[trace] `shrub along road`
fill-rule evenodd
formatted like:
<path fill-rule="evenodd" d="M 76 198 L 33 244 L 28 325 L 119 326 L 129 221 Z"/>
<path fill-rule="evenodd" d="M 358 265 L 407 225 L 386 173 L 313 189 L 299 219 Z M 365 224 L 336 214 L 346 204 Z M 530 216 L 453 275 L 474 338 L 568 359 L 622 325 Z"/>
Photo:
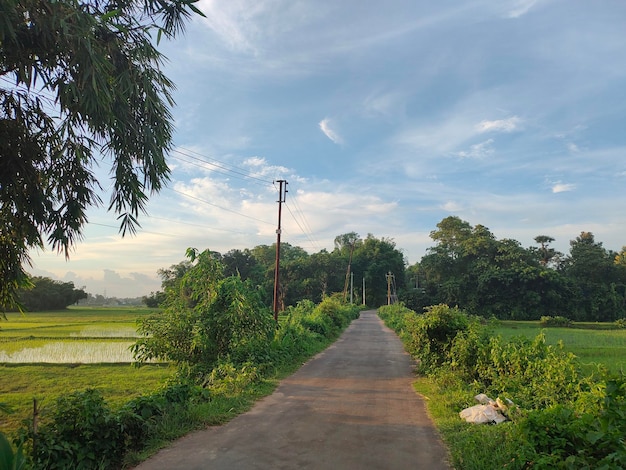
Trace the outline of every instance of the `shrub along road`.
<path fill-rule="evenodd" d="M 223 425 L 192 433 L 159 452 L 135 469 L 140 470 L 185 469 L 323 469 L 448 469 L 447 452 L 426 412 L 423 400 L 412 390 L 413 364 L 396 335 L 382 324 L 375 311 L 365 311 L 348 328 L 337 342 L 308 362 L 297 372 L 283 381 L 273 394 L 261 400 L 248 412 Z"/>

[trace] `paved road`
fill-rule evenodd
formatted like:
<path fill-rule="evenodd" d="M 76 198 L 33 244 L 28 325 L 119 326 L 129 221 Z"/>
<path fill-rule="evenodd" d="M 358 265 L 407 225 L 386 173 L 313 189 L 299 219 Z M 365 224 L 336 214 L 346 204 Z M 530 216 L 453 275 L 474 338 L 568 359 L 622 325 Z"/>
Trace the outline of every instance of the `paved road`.
<path fill-rule="evenodd" d="M 366 311 L 352 323 L 336 343 L 307 363 L 297 372 L 283 381 L 272 395 L 261 400 L 248 412 L 223 425 L 192 433 L 176 442 L 139 466 L 136 470 L 161 470 L 314 469 L 407 469 L 450 470 L 446 460 L 446 451 L 425 411 L 423 401 L 413 390 L 411 384 L 414 379 L 411 358 L 405 353 L 397 336 L 384 326 L 373 311 Z"/>

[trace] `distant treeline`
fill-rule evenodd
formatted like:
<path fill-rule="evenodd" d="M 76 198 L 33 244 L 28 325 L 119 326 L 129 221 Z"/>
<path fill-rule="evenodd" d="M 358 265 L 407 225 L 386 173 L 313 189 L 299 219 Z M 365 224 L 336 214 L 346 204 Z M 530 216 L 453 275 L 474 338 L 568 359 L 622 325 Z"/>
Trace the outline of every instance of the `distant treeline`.
<path fill-rule="evenodd" d="M 333 252 L 323 251 L 309 255 L 304 249 L 285 243 L 281 243 L 280 262 L 279 304 L 281 310 L 302 300 L 310 300 L 317 304 L 325 297 L 338 292 L 346 302 L 350 302 L 351 296 L 354 303 L 359 304 L 363 303 L 363 282 L 365 281 L 366 304 L 374 306 L 385 304 L 387 297 L 387 276 L 391 273 L 397 285 L 404 285 L 405 263 L 403 253 L 397 249 L 394 240 L 386 238 L 379 239 L 370 234 L 364 240 L 357 234 L 353 232 L 335 237 Z M 212 252 L 213 257 L 221 263 L 226 276 L 239 275 L 244 280 L 250 280 L 261 292 L 264 303 L 271 306 L 273 302 L 276 245 L 272 244 L 243 250 L 235 249 L 223 254 Z M 145 298 L 147 306 L 157 306 L 164 298 L 164 292 L 186 273 L 192 265 L 188 260 L 158 271 L 162 281 L 162 291 L 153 293 Z"/>
<path fill-rule="evenodd" d="M 59 310 L 64 309 L 68 306 L 76 303 L 80 300 L 88 297 L 88 294 L 82 289 L 76 289 L 73 282 L 66 282 L 58 281 L 45 277 L 31 277 L 32 288 L 28 289 L 20 289 L 18 298 L 23 308 L 28 311 Z"/>
<path fill-rule="evenodd" d="M 376 307 L 397 299 L 419 313 L 423 307 L 443 303 L 462 308 L 472 314 L 503 319 L 536 320 L 544 316 L 563 316 L 576 321 L 611 321 L 626 317 L 626 246 L 618 253 L 604 248 L 590 232 L 584 232 L 570 242 L 569 254 L 559 253 L 549 246 L 555 240 L 546 234 L 535 237 L 538 246 L 525 248 L 514 239 L 498 239 L 483 225 L 473 226 L 457 217 L 446 217 L 431 234 L 434 244 L 417 264 L 407 266 L 403 253 L 390 238 L 379 239 L 370 234 L 364 239 L 354 232 L 336 236 L 333 250 L 309 254 L 303 249 L 284 242 L 281 246 L 279 304 L 281 309 L 305 299 L 318 303 L 327 295 L 338 293 L 348 302 L 362 303 L 364 285 L 366 305 Z M 213 255 L 223 266 L 225 275 L 238 275 L 259 287 L 267 306 L 273 303 L 275 245 L 263 245 L 250 249 L 236 249 L 223 254 L 213 251 Z M 192 266 L 187 260 L 159 271 L 164 292 Z M 157 306 L 164 298 L 163 292 L 155 292 L 143 299 L 148 306 Z"/>
<path fill-rule="evenodd" d="M 611 321 L 626 317 L 626 246 L 619 253 L 605 249 L 590 232 L 583 232 L 570 242 L 569 254 L 560 253 L 549 246 L 555 240 L 546 234 L 535 237 L 538 246 L 523 248 L 518 241 L 510 239 L 497 240 L 487 228 L 481 225 L 473 226 L 457 217 L 449 217 L 442 220 L 430 235 L 436 243 L 417 264 L 408 268 L 406 277 L 419 281 L 419 289 L 405 289 L 401 297 L 410 308 L 420 311 L 422 307 L 442 303 L 457 305 L 470 313 L 487 317 L 494 316 L 501 319 L 536 320 L 544 316 L 561 316 L 577 321 Z"/>

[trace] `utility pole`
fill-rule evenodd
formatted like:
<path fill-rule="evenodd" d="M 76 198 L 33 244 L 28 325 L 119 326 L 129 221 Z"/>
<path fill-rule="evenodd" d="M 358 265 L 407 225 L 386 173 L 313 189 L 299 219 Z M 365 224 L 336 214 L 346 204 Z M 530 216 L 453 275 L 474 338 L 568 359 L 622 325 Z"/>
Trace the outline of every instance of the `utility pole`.
<path fill-rule="evenodd" d="M 349 262 L 348 265 L 345 279 L 343 295 L 343 300 L 345 303 L 346 299 L 347 291 L 348 287 L 349 277 L 351 273 L 351 263 L 356 241 L 352 241 L 350 248 Z"/>
<path fill-rule="evenodd" d="M 387 306 L 397 302 L 398 300 L 396 292 L 395 275 L 390 271 L 386 274 L 387 286 Z"/>
<path fill-rule="evenodd" d="M 365 277 L 363 277 L 362 282 L 363 299 L 362 300 L 363 306 L 367 305 L 366 304 L 366 284 Z"/>
<path fill-rule="evenodd" d="M 351 272 L 350 275 L 350 303 L 352 306 L 353 302 L 353 282 L 354 273 Z"/>
<path fill-rule="evenodd" d="M 392 301 L 391 302 L 392 298 L 391 289 L 393 277 L 394 275 L 389 271 L 387 275 L 386 274 L 387 286 L 387 305 L 391 305 Z"/>
<path fill-rule="evenodd" d="M 278 226 L 276 231 L 277 235 L 276 250 L 276 259 L 274 283 L 274 287 L 273 308 L 275 321 L 278 321 L 278 303 L 279 277 L 280 268 L 279 270 L 280 256 L 281 230 L 281 217 L 282 203 L 285 202 L 287 190 L 286 188 L 288 184 L 286 180 L 276 180 L 279 184 L 279 197 L 277 201 L 279 205 L 278 214 Z"/>

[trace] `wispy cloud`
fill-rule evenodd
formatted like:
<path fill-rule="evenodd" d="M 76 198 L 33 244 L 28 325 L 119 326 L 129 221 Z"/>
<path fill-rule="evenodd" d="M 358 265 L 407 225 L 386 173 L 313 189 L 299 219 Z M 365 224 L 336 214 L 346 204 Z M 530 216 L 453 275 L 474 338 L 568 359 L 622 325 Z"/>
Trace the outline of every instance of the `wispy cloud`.
<path fill-rule="evenodd" d="M 476 130 L 481 133 L 490 132 L 511 132 L 518 129 L 521 123 L 521 119 L 518 116 L 514 116 L 507 119 L 489 121 L 485 119 L 476 125 Z"/>
<path fill-rule="evenodd" d="M 512 18 L 518 18 L 526 14 L 532 9 L 534 5 L 538 3 L 538 0 L 517 0 L 514 5 L 512 10 L 508 11 L 507 17 Z"/>
<path fill-rule="evenodd" d="M 580 148 L 574 143 L 569 142 L 567 145 L 568 150 L 573 153 L 576 153 L 580 151 Z"/>
<path fill-rule="evenodd" d="M 343 143 L 343 139 L 341 137 L 331 126 L 331 122 L 329 118 L 326 118 L 319 122 L 319 127 L 322 132 L 334 143 L 339 145 Z"/>
<path fill-rule="evenodd" d="M 468 151 L 462 151 L 457 153 L 458 156 L 462 158 L 484 158 L 490 155 L 494 152 L 492 145 L 494 141 L 493 139 L 489 139 L 480 143 L 472 145 Z"/>
<path fill-rule="evenodd" d="M 443 204 L 441 208 L 445 211 L 450 213 L 459 212 L 463 210 L 463 206 L 455 201 L 449 201 L 444 204 Z"/>
<path fill-rule="evenodd" d="M 552 185 L 552 192 L 555 193 L 567 192 L 572 191 L 576 189 L 576 185 L 575 184 L 567 183 L 562 183 L 558 182 Z"/>
<path fill-rule="evenodd" d="M 246 2 L 236 1 L 232 1 L 225 4 L 214 0 L 205 0 L 199 3 L 200 10 L 206 15 L 202 20 L 221 40 L 234 50 L 245 51 L 254 51 L 254 46 L 250 36 L 254 35 L 253 26 L 255 22 L 248 21 L 257 14 L 260 7 L 255 8 Z"/>

